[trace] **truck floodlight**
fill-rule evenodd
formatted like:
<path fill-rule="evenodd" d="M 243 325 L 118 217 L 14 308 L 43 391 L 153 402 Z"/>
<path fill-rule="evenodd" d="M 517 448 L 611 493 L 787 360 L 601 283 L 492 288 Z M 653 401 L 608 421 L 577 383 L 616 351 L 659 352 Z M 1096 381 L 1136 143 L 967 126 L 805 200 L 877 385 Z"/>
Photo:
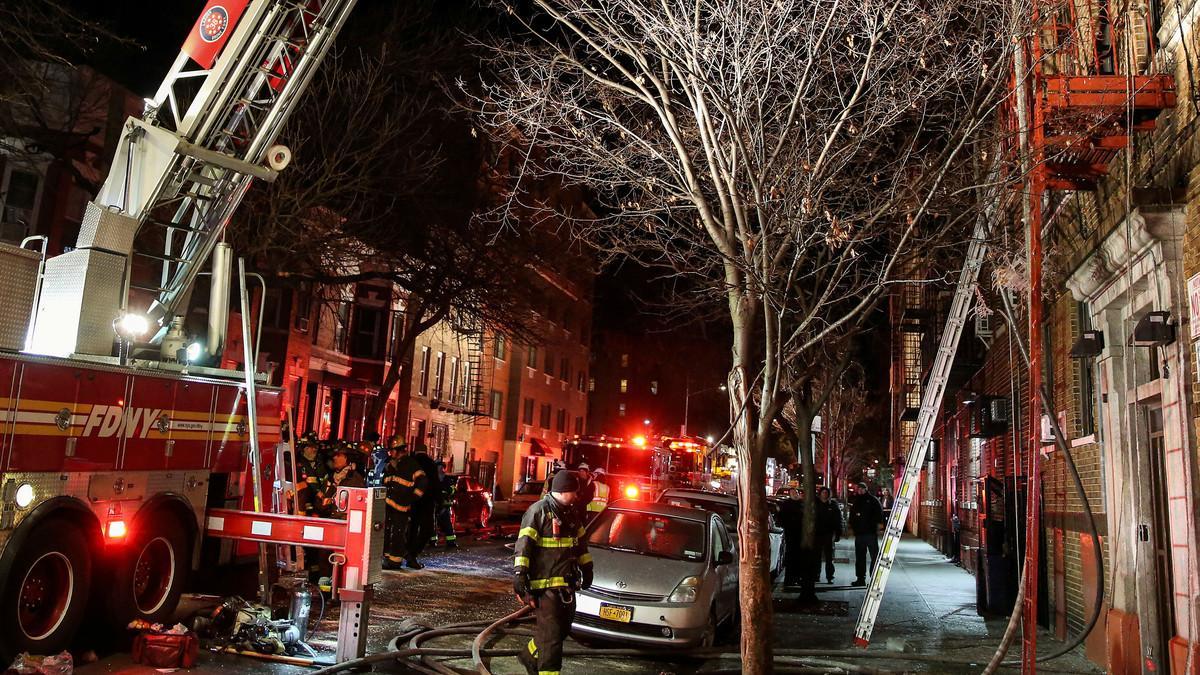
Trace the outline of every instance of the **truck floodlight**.
<path fill-rule="evenodd" d="M 185 351 L 186 359 L 189 364 L 194 364 L 200 359 L 204 348 L 199 342 L 193 342 L 187 346 Z"/>
<path fill-rule="evenodd" d="M 133 341 L 143 337 L 149 332 L 149 320 L 143 315 L 135 313 L 125 313 L 118 317 L 114 324 L 114 328 L 118 335 L 126 340 Z"/>
<path fill-rule="evenodd" d="M 110 540 L 124 539 L 128 533 L 126 524 L 124 520 L 112 520 L 107 523 L 106 532 L 106 537 Z"/>
<path fill-rule="evenodd" d="M 29 483 L 22 483 L 17 489 L 15 493 L 14 500 L 17 507 L 21 509 L 27 508 L 34 501 L 35 493 L 33 486 Z"/>

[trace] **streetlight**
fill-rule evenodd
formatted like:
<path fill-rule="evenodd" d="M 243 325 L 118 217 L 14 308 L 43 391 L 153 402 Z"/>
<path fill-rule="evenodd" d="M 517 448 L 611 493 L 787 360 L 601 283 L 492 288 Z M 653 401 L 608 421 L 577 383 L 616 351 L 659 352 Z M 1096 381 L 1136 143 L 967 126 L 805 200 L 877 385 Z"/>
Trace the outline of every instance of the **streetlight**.
<path fill-rule="evenodd" d="M 688 423 L 690 398 L 693 396 L 717 390 L 724 392 L 727 391 L 727 386 L 723 384 L 693 392 L 690 391 L 690 377 L 685 379 L 685 406 L 684 417 L 681 432 L 681 436 L 687 436 L 687 431 Z"/>

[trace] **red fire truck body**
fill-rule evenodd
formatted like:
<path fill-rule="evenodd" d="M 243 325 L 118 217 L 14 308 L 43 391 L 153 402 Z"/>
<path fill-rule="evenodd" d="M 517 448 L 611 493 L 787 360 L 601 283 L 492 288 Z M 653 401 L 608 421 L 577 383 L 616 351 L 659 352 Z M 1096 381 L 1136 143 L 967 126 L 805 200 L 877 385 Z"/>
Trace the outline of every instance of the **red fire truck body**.
<path fill-rule="evenodd" d="M 118 621 L 168 619 L 199 556 L 205 509 L 215 507 L 251 507 L 248 465 L 249 440 L 244 382 L 236 378 L 243 374 L 205 369 L 212 375 L 191 374 L 156 363 L 127 366 L 18 354 L 0 354 L 0 622 L 4 652 L 59 643 L 85 616 L 86 604 Z M 279 389 L 256 387 L 265 484 L 271 481 L 270 449 L 279 441 Z M 221 493 L 209 494 L 215 479 Z M 79 595 L 96 597 L 79 603 Z"/>

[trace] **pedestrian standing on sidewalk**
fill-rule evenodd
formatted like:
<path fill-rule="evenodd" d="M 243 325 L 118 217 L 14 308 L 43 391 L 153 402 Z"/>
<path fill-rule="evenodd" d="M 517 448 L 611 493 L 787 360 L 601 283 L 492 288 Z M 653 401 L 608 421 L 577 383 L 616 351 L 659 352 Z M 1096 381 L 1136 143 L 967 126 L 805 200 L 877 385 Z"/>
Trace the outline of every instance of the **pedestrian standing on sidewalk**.
<path fill-rule="evenodd" d="M 865 586 L 867 552 L 870 552 L 872 571 L 877 561 L 879 549 L 878 536 L 879 530 L 884 522 L 882 508 L 878 500 L 870 494 L 866 482 L 861 482 L 856 485 L 855 494 L 851 501 L 849 524 L 855 535 L 856 579 L 851 586 Z"/>
<path fill-rule="evenodd" d="M 842 537 L 842 525 L 841 512 L 836 501 L 832 500 L 830 488 L 822 487 L 818 491 L 819 497 L 817 517 L 818 553 L 816 562 L 817 568 L 814 573 L 815 577 L 819 579 L 821 562 L 824 561 L 824 570 L 827 583 L 832 583 L 835 571 L 833 559 L 834 545 Z"/>
<path fill-rule="evenodd" d="M 784 532 L 785 551 L 784 570 L 784 586 L 799 586 L 804 575 L 802 567 L 804 559 L 802 545 L 802 527 L 804 503 L 802 490 L 793 487 L 788 494 L 789 498 L 780 505 L 778 521 Z"/>
<path fill-rule="evenodd" d="M 576 611 L 575 590 L 590 588 L 593 577 L 593 563 L 584 537 L 585 531 L 576 503 L 580 487 L 578 475 L 571 471 L 562 471 L 554 476 L 549 494 L 531 506 L 524 514 L 515 547 L 514 570 L 514 592 L 521 602 L 534 608 L 535 623 L 534 636 L 523 650 L 518 650 L 518 656 L 528 673 L 544 675 L 561 673 L 563 644 L 569 632 Z"/>

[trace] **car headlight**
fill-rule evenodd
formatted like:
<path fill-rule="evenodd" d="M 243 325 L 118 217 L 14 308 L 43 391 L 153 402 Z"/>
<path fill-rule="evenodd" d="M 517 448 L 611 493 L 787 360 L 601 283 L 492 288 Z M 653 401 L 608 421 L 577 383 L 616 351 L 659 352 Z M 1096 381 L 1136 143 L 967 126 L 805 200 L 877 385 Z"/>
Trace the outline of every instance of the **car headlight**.
<path fill-rule="evenodd" d="M 677 586 L 668 598 L 668 602 L 685 603 L 690 603 L 696 601 L 698 593 L 698 588 L 701 584 L 701 578 L 694 576 L 690 576 L 682 580 Z"/>

